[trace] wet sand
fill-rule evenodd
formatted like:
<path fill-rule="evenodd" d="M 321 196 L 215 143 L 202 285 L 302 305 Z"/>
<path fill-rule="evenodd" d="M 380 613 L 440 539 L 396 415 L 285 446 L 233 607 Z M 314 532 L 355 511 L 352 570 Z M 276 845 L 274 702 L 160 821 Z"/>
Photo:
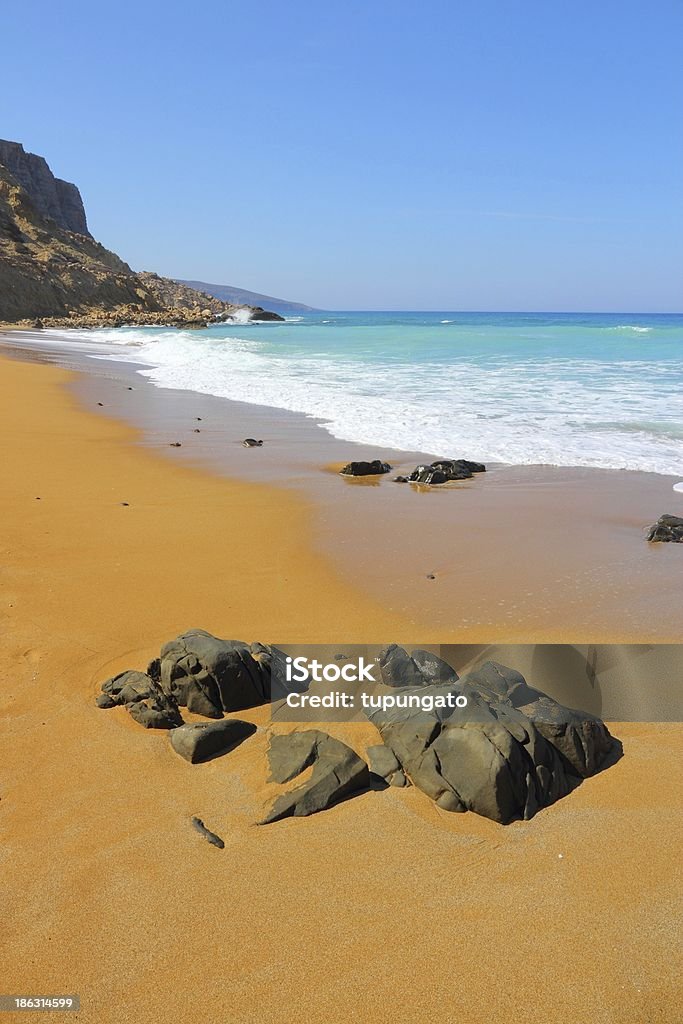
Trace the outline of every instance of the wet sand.
<path fill-rule="evenodd" d="M 413 789 L 366 793 L 320 815 L 259 828 L 255 824 L 280 788 L 266 781 L 267 709 L 243 713 L 261 729 L 236 751 L 204 765 L 191 766 L 173 754 L 166 736 L 140 729 L 122 709 L 101 712 L 93 703 L 99 681 L 118 669 L 143 666 L 163 641 L 196 624 L 225 636 L 286 642 L 472 642 L 453 620 L 448 632 L 373 596 L 372 586 L 353 585 L 323 552 L 324 531 L 305 489 L 212 476 L 196 468 L 194 454 L 139 435 L 111 417 L 108 402 L 97 416 L 83 411 L 55 366 L 0 361 L 0 416 L 3 444 L 0 730 L 0 899 L 3 991 L 80 994 L 83 1008 L 76 1018 L 94 1024 L 170 1021 L 311 1022 L 459 1020 L 472 1024 L 569 1020 L 574 1024 L 674 1024 L 682 1010 L 678 978 L 683 729 L 680 724 L 611 723 L 625 750 L 620 761 L 529 822 L 503 827 L 470 814 L 449 816 Z M 361 753 L 378 737 L 371 725 L 329 727 Z M 222 852 L 206 843 L 190 825 L 194 814 L 226 841 Z M 334 493 L 356 493 L 330 473 Z M 632 670 L 632 687 L 648 685 L 647 674 Z M 465 662 L 481 654 L 459 648 Z M 319 529 L 315 551 L 308 537 Z"/>
<path fill-rule="evenodd" d="M 393 483 L 393 476 L 440 455 L 369 448 L 333 439 L 315 420 L 296 414 L 187 392 L 156 388 L 130 364 L 89 358 L 78 352 L 46 353 L 40 334 L 28 345 L 35 357 L 57 359 L 81 370 L 70 386 L 84 409 L 124 419 L 142 431 L 137 443 L 179 464 L 205 467 L 230 478 L 269 484 L 301 494 L 309 507 L 308 542 L 352 588 L 361 590 L 391 613 L 416 624 L 421 641 L 444 642 L 452 638 L 476 642 L 679 643 L 683 636 L 678 609 L 683 601 L 683 546 L 646 543 L 645 528 L 665 512 L 678 512 L 682 497 L 672 492 L 673 477 L 637 472 L 539 466 L 490 466 L 488 473 L 442 488 L 420 488 Z M 351 459 L 376 457 L 386 460 L 396 469 L 386 477 L 361 480 L 344 479 L 333 470 Z M 239 442 L 247 436 L 265 439 L 263 448 L 247 450 Z M 449 453 L 476 458 L 476 452 Z M 168 448 L 177 439 L 183 447 Z"/>

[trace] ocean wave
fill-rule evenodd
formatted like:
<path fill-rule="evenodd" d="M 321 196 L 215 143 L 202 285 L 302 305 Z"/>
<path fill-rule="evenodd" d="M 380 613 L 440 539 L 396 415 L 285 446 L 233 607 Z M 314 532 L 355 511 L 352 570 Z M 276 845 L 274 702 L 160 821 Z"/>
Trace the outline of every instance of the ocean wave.
<path fill-rule="evenodd" d="M 683 421 L 683 364 L 642 358 L 618 361 L 501 355 L 476 358 L 453 344 L 448 359 L 388 359 L 365 347 L 322 350 L 304 347 L 301 330 L 288 345 L 279 332 L 275 341 L 208 331 L 129 328 L 63 332 L 70 347 L 75 344 L 89 355 L 132 362 L 157 387 L 187 390 L 297 412 L 313 418 L 336 439 L 373 446 L 523 465 L 589 466 L 683 475 L 683 448 L 680 426 Z"/>
<path fill-rule="evenodd" d="M 652 327 L 633 325 L 615 325 L 617 326 L 606 328 L 609 330 L 632 331 L 636 333 L 650 333 L 653 329 Z"/>

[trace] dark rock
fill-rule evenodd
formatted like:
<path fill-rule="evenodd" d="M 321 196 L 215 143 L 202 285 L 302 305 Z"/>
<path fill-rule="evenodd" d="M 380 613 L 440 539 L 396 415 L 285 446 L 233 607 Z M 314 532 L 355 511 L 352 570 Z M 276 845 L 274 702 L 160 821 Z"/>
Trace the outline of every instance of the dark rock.
<path fill-rule="evenodd" d="M 133 719 L 147 728 L 158 728 L 173 729 L 183 724 L 176 700 L 164 692 L 156 681 L 147 674 L 136 671 L 126 671 L 105 681 L 101 686 L 102 695 L 97 698 L 96 702 L 99 707 L 108 708 L 115 706 L 126 706 Z"/>
<path fill-rule="evenodd" d="M 195 816 L 193 816 L 191 820 L 194 828 L 210 843 L 220 849 L 224 849 L 225 843 L 221 838 L 207 828 L 206 827 L 201 819 Z"/>
<path fill-rule="evenodd" d="M 444 661 L 430 652 L 419 649 L 414 650 L 410 656 L 403 648 L 393 644 L 382 650 L 378 657 L 378 662 L 382 681 L 385 685 L 393 687 L 421 686 L 437 683 L 455 683 L 459 679 L 454 669 Z"/>
<path fill-rule="evenodd" d="M 442 459 L 428 465 L 422 464 L 417 466 L 406 479 L 410 482 L 432 485 L 441 484 L 451 481 L 469 479 L 476 473 L 485 472 L 486 468 L 484 464 L 462 459 L 458 460 Z M 398 478 L 402 483 L 404 478 Z"/>
<path fill-rule="evenodd" d="M 435 468 L 441 469 L 448 474 L 457 474 L 460 472 L 467 472 L 471 474 L 476 474 L 485 472 L 486 468 L 485 464 L 465 459 L 461 459 L 453 460 L 446 459 L 434 461 L 431 465 Z M 452 478 L 462 478 L 457 475 Z"/>
<path fill-rule="evenodd" d="M 101 693 L 96 699 L 96 703 L 97 707 L 104 709 L 108 709 L 112 708 L 116 706 L 116 701 L 110 695 L 106 693 Z"/>
<path fill-rule="evenodd" d="M 203 630 L 190 630 L 162 647 L 159 669 L 162 688 L 190 711 L 212 718 L 222 718 L 223 711 L 232 712 L 267 703 L 271 697 L 271 650 L 260 645 L 250 646 L 240 641 L 222 640 Z"/>
<path fill-rule="evenodd" d="M 172 747 L 183 758 L 193 764 L 208 760 L 231 750 L 256 731 L 256 725 L 237 719 L 224 719 L 216 722 L 185 724 L 171 731 L 169 736 Z"/>
<path fill-rule="evenodd" d="M 253 438 L 245 438 L 242 443 L 244 447 L 250 448 L 261 447 L 263 444 L 263 440 L 257 440 Z"/>
<path fill-rule="evenodd" d="M 647 539 L 650 542 L 671 542 L 678 543 L 683 542 L 683 518 L 668 514 L 663 514 L 653 526 L 649 528 Z"/>
<path fill-rule="evenodd" d="M 567 708 L 528 685 L 520 674 L 494 663 L 488 663 L 456 684 L 442 682 L 399 690 L 397 696 L 459 694 L 468 698 L 466 709 L 407 707 L 372 711 L 368 716 L 377 726 L 386 745 L 391 748 L 405 775 L 443 809 L 451 811 L 471 810 L 504 824 L 519 818 L 529 819 L 539 810 L 566 795 L 584 779 L 602 769 L 616 745 L 603 722 L 588 713 Z M 392 663 L 405 663 L 394 653 Z"/>
<path fill-rule="evenodd" d="M 408 477 L 409 482 L 431 485 L 441 484 L 447 482 L 448 478 L 444 472 L 429 465 L 421 465 L 416 467 Z"/>
<path fill-rule="evenodd" d="M 262 307 L 258 306 L 248 307 L 252 310 L 250 318 L 253 321 L 284 322 L 286 318 L 275 312 L 266 310 Z"/>
<path fill-rule="evenodd" d="M 139 671 L 130 670 L 118 674 L 102 683 L 101 688 L 103 694 L 109 695 L 117 705 L 124 705 L 148 698 L 152 693 L 152 681 L 148 675 Z"/>
<path fill-rule="evenodd" d="M 289 781 L 300 774 L 305 769 L 313 764 L 313 772 L 307 783 L 279 797 L 261 824 L 268 824 L 289 816 L 306 816 L 328 808 L 346 796 L 368 787 L 370 779 L 367 764 L 347 745 L 323 732 L 316 730 L 273 736 L 268 752 L 272 780 L 281 783 Z"/>
<path fill-rule="evenodd" d="M 351 476 L 382 475 L 391 471 L 391 466 L 380 460 L 375 460 L 371 461 L 354 461 L 349 463 L 340 471 L 340 475 Z"/>
<path fill-rule="evenodd" d="M 367 752 L 369 763 L 369 769 L 371 773 L 384 779 L 389 780 L 394 774 L 400 770 L 400 765 L 395 755 L 391 749 L 383 744 L 368 747 Z"/>
<path fill-rule="evenodd" d="M 168 446 L 176 447 L 180 447 L 182 446 L 180 442 L 173 442 Z"/>

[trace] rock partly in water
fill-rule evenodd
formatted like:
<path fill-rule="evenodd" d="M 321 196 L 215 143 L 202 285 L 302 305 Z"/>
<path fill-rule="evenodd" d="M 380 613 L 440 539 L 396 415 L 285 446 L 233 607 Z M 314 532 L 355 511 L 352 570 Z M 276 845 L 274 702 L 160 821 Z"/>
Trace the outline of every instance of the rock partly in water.
<path fill-rule="evenodd" d="M 340 471 L 340 475 L 353 476 L 382 475 L 391 471 L 391 465 L 380 460 L 374 460 L 372 461 L 354 461 L 349 463 Z"/>
<path fill-rule="evenodd" d="M 528 685 L 520 674 L 490 661 L 455 684 L 440 682 L 397 690 L 397 697 L 445 696 L 450 692 L 467 698 L 467 707 L 453 709 L 437 707 L 430 711 L 418 706 L 373 710 L 369 715 L 406 775 L 442 809 L 453 811 L 471 810 L 503 824 L 532 817 L 537 811 L 569 793 L 585 778 L 598 772 L 616 746 L 604 723 L 587 712 L 567 708 Z"/>
<path fill-rule="evenodd" d="M 250 448 L 254 448 L 263 446 L 263 440 L 259 439 L 249 438 L 245 438 L 242 443 L 244 447 Z"/>
<path fill-rule="evenodd" d="M 679 543 L 683 542 L 683 518 L 668 514 L 663 514 L 653 526 L 649 528 L 647 539 L 650 542 L 670 542 Z"/>
<path fill-rule="evenodd" d="M 256 731 L 256 726 L 251 723 L 237 719 L 224 719 L 213 722 L 185 724 L 171 731 L 169 737 L 173 749 L 183 758 L 193 764 L 200 763 L 226 753 L 233 749 Z"/>
<path fill-rule="evenodd" d="M 290 781 L 313 764 L 313 772 L 307 783 L 279 797 L 261 824 L 268 824 L 290 816 L 307 816 L 326 809 L 352 793 L 367 788 L 370 780 L 367 764 L 350 747 L 326 733 L 315 729 L 283 735 L 273 735 L 268 753 L 272 781 L 283 783 Z"/>
<path fill-rule="evenodd" d="M 442 459 L 427 465 L 422 464 L 417 466 L 407 478 L 409 482 L 431 485 L 443 484 L 443 483 L 471 478 L 476 473 L 481 473 L 487 471 L 484 464 L 462 459 L 456 460 Z M 397 478 L 398 482 L 403 482 L 403 478 Z"/>
<path fill-rule="evenodd" d="M 136 721 L 147 728 L 175 729 L 183 724 L 177 703 L 172 695 L 167 694 L 153 678 L 146 674 L 138 671 L 125 671 L 105 681 L 101 686 L 102 694 L 95 700 L 99 708 L 110 708 L 116 706 L 125 706 Z"/>

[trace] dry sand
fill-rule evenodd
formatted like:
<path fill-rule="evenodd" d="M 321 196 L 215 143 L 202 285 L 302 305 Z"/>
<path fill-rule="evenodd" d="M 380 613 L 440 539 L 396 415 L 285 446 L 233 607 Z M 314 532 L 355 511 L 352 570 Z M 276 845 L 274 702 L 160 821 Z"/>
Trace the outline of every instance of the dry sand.
<path fill-rule="evenodd" d="M 79 1020 L 101 1024 L 124 1022 L 412 1022 L 441 1019 L 466 1023 L 677 1024 L 683 1013 L 678 981 L 683 730 L 680 724 L 624 724 L 611 726 L 625 747 L 622 760 L 534 819 L 505 828 L 472 815 L 447 815 L 415 790 L 368 792 L 321 815 L 260 828 L 254 824 L 279 788 L 266 782 L 266 708 L 244 714 L 264 728 L 231 755 L 194 767 L 174 755 L 165 735 L 142 730 L 120 709 L 103 712 L 93 707 L 96 683 L 113 670 L 144 665 L 162 641 L 193 625 L 249 640 L 322 641 L 427 640 L 417 623 L 389 612 L 340 579 L 306 541 L 310 510 L 298 494 L 208 476 L 134 447 L 131 429 L 82 413 L 60 385 L 68 378 L 60 369 L 5 361 L 0 366 L 0 414 L 3 457 L 1 552 L 3 661 L 0 671 L 0 957 L 3 993 L 80 993 Z M 378 737 L 369 725 L 330 728 L 361 752 Z M 207 844 L 189 825 L 194 813 L 226 841 L 222 852 Z"/>

